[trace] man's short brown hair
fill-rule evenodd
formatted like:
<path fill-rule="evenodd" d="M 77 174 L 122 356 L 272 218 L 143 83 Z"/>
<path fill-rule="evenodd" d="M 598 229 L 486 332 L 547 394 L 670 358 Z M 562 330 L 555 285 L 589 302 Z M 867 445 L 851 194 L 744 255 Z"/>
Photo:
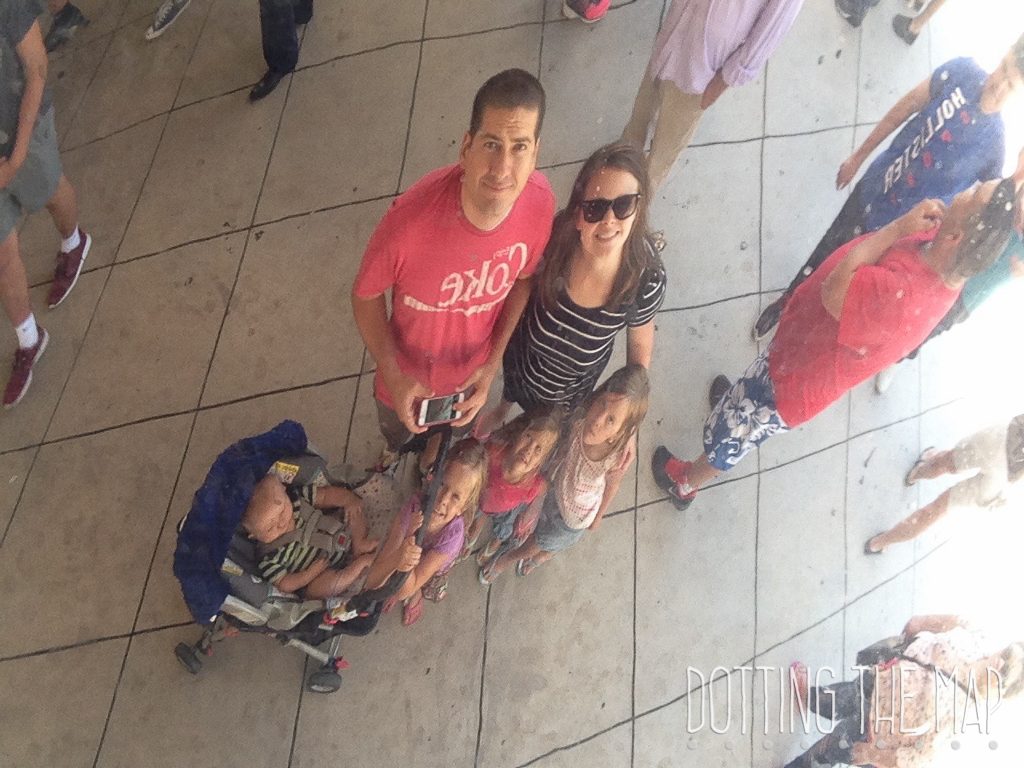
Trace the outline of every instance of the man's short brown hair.
<path fill-rule="evenodd" d="M 473 104 L 469 129 L 469 135 L 474 136 L 479 130 L 482 122 L 484 110 L 489 107 L 508 109 L 522 108 L 536 109 L 538 114 L 534 137 L 538 137 L 540 132 L 545 110 L 545 95 L 542 85 L 536 77 L 522 69 L 512 68 L 498 73 L 487 80 L 476 93 Z"/>

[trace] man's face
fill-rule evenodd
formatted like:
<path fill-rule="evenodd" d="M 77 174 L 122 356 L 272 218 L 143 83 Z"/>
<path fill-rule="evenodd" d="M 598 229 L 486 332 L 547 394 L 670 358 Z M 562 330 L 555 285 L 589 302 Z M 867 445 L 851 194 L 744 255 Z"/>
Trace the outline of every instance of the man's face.
<path fill-rule="evenodd" d="M 499 216 L 507 213 L 521 193 L 535 167 L 539 144 L 536 135 L 538 113 L 537 109 L 486 107 L 483 112 L 479 130 L 475 135 L 465 134 L 460 152 L 460 164 L 464 172 L 463 200 L 479 213 L 488 216 Z"/>

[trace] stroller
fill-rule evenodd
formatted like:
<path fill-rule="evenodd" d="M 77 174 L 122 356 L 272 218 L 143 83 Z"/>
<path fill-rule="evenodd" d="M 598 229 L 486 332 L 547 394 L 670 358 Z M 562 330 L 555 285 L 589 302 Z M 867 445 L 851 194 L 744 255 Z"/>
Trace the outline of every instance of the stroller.
<path fill-rule="evenodd" d="M 348 666 L 339 653 L 342 635 L 363 636 L 375 629 L 385 600 L 399 590 L 408 574 L 395 572 L 381 588 L 324 600 L 305 600 L 294 594 L 282 593 L 259 576 L 257 546 L 238 526 L 257 482 L 272 469 L 287 482 L 318 485 L 337 484 L 328 473 L 326 461 L 309 446 L 303 426 L 293 421 L 283 421 L 268 432 L 238 441 L 219 455 L 193 499 L 192 507 L 179 523 L 173 569 L 192 617 L 205 631 L 195 644 L 178 643 L 174 655 L 192 675 L 201 672 L 203 656 L 213 653 L 213 644 L 240 632 L 254 632 L 268 635 L 284 645 L 296 648 L 320 663 L 320 667 L 309 675 L 305 685 L 311 692 L 332 693 L 342 685 L 339 671 Z M 424 503 L 424 522 L 417 536 L 418 543 L 425 531 L 440 484 L 440 473 L 450 441 L 450 428 L 445 427 Z M 425 441 L 417 440 L 403 448 L 403 453 L 421 448 Z M 347 611 L 339 616 L 333 606 L 347 601 Z M 383 480 L 386 484 L 391 480 L 377 473 L 364 481 Z"/>

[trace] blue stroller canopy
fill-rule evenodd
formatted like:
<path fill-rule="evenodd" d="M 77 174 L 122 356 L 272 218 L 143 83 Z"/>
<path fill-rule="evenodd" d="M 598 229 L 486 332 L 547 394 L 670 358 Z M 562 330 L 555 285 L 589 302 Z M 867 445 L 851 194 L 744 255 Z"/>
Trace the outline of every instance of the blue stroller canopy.
<path fill-rule="evenodd" d="M 213 622 L 229 592 L 228 584 L 219 574 L 234 532 L 237 528 L 257 482 L 266 474 L 279 458 L 303 454 L 307 448 L 307 437 L 302 425 L 294 421 L 286 420 L 264 433 L 240 440 L 221 453 L 213 464 L 202 485 L 194 495 L 191 508 L 180 527 L 173 562 L 173 571 L 180 584 L 185 602 L 194 620 L 202 626 Z"/>

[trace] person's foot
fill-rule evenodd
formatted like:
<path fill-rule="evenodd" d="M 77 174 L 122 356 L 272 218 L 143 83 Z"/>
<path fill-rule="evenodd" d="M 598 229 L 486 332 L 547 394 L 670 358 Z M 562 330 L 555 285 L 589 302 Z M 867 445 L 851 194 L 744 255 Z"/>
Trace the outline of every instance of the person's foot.
<path fill-rule="evenodd" d="M 495 561 L 491 560 L 486 562 L 480 566 L 478 573 L 478 580 L 481 585 L 487 587 L 492 584 L 497 576 L 494 570 Z"/>
<path fill-rule="evenodd" d="M 533 558 L 525 558 L 517 561 L 516 570 L 517 575 L 523 577 L 527 576 L 534 571 L 538 564 Z"/>
<path fill-rule="evenodd" d="M 178 18 L 190 4 L 190 0 L 164 0 L 155 13 L 153 22 L 147 30 L 145 34 L 145 40 L 152 40 L 163 34 Z"/>
<path fill-rule="evenodd" d="M 45 329 L 40 326 L 38 329 L 39 339 L 34 347 L 16 350 L 11 374 L 5 389 L 3 397 L 3 406 L 7 409 L 12 408 L 22 400 L 30 387 L 32 380 L 32 368 L 42 355 L 48 345 L 49 335 Z"/>
<path fill-rule="evenodd" d="M 880 540 L 883 534 L 877 534 L 877 535 L 867 540 L 864 546 L 864 553 L 867 555 L 874 555 L 884 553 L 885 546 L 881 544 Z"/>
<path fill-rule="evenodd" d="M 904 478 L 904 485 L 911 488 L 918 480 L 922 479 L 922 471 L 939 452 L 935 447 L 929 447 L 924 449 Z"/>
<path fill-rule="evenodd" d="M 47 52 L 52 52 L 72 38 L 78 28 L 88 25 L 89 21 L 77 6 L 68 2 L 53 18 L 52 24 L 44 39 L 44 45 Z"/>
<path fill-rule="evenodd" d="M 808 698 L 809 690 L 808 671 L 806 665 L 799 661 L 795 661 L 790 664 L 791 678 L 795 684 L 797 696 L 797 705 L 802 716 L 806 717 L 808 710 Z"/>
<path fill-rule="evenodd" d="M 497 539 L 491 539 L 484 548 L 477 553 L 476 560 L 477 565 L 483 567 L 494 558 L 501 546 L 502 542 Z"/>
<path fill-rule="evenodd" d="M 402 625 L 407 627 L 412 625 L 418 621 L 421 617 L 423 609 L 423 597 L 416 597 L 412 603 L 407 603 L 403 606 L 402 621 Z"/>
<path fill-rule="evenodd" d="M 863 20 L 866 10 L 861 6 L 862 0 L 834 0 L 834 4 L 837 12 L 842 18 L 855 28 L 860 26 Z"/>
<path fill-rule="evenodd" d="M 77 282 L 85 260 L 91 248 L 92 240 L 91 236 L 79 229 L 80 242 L 76 248 L 67 253 L 59 252 L 57 256 L 54 276 L 48 294 L 47 302 L 50 309 L 55 308 L 68 296 Z"/>
<path fill-rule="evenodd" d="M 605 16 L 610 5 L 610 0 L 563 0 L 562 11 L 564 17 L 570 19 L 578 19 L 586 23 L 595 23 Z"/>
<path fill-rule="evenodd" d="M 249 101 L 254 102 L 263 99 L 275 90 L 281 81 L 287 73 L 276 72 L 272 70 L 268 70 L 261 79 L 254 85 L 249 94 Z"/>
<path fill-rule="evenodd" d="M 892 365 L 878 373 L 874 380 L 874 387 L 876 394 L 883 395 L 890 387 L 896 375 L 896 365 Z"/>
<path fill-rule="evenodd" d="M 787 294 L 783 294 L 763 310 L 755 323 L 752 334 L 754 341 L 759 341 L 765 338 L 776 326 L 780 319 L 788 297 Z"/>
<path fill-rule="evenodd" d="M 919 36 L 911 30 L 911 25 L 912 19 L 905 15 L 900 14 L 893 17 L 892 26 L 894 31 L 897 36 L 909 45 L 912 45 Z"/>
<path fill-rule="evenodd" d="M 709 397 L 708 401 L 710 410 L 713 410 L 731 387 L 732 383 L 726 376 L 719 374 L 714 379 L 709 389 Z"/>
<path fill-rule="evenodd" d="M 688 508 L 698 493 L 690 486 L 687 479 L 687 472 L 692 465 L 688 462 L 681 461 L 672 455 L 664 445 L 657 447 L 652 457 L 651 464 L 652 473 L 656 483 L 662 490 L 668 493 L 671 500 L 676 509 L 682 511 Z"/>

